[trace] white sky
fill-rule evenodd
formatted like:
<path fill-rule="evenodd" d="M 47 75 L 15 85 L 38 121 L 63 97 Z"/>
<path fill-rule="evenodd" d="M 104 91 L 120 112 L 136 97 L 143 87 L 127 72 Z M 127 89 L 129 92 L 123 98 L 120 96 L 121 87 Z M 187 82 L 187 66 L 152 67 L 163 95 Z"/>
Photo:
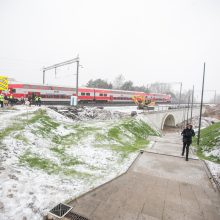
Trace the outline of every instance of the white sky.
<path fill-rule="evenodd" d="M 84 68 L 80 69 L 80 84 L 84 84 L 90 79 L 102 78 L 111 81 L 119 74 L 123 74 L 126 80 L 131 80 L 137 85 L 147 84 L 158 81 L 163 82 L 183 82 L 184 89 L 190 89 L 194 83 L 197 91 L 201 89 L 201 84 L 204 60 L 206 64 L 206 74 L 205 90 L 216 90 L 220 93 L 219 83 L 220 79 L 220 0 L 77 0 L 0 0 L 0 75 L 5 75 L 15 78 L 20 81 L 33 82 L 42 82 L 42 67 L 50 65 L 74 58 L 79 54 L 81 63 Z M 69 85 L 75 85 L 75 79 L 76 65 L 57 70 L 57 79 L 54 78 L 54 72 L 47 72 L 46 83 L 59 83 Z"/>

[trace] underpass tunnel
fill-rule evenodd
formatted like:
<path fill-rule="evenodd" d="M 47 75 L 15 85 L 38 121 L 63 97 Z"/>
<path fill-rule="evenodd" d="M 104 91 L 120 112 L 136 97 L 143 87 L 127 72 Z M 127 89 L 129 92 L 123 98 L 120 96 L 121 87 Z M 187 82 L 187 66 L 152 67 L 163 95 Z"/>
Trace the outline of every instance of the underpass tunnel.
<path fill-rule="evenodd" d="M 175 128 L 176 124 L 175 123 L 175 119 L 173 115 L 171 114 L 170 114 L 166 116 L 162 125 L 162 130 L 166 130 L 170 129 Z"/>

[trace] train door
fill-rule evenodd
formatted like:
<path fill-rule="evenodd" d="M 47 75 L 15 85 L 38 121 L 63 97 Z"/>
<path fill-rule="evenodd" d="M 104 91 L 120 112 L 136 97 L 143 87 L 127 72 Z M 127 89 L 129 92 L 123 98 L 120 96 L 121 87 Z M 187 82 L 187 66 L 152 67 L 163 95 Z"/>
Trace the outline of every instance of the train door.
<path fill-rule="evenodd" d="M 95 103 L 96 99 L 96 90 L 94 88 L 94 93 L 93 100 Z"/>
<path fill-rule="evenodd" d="M 113 100 L 113 95 L 110 95 L 110 102 L 114 101 Z"/>

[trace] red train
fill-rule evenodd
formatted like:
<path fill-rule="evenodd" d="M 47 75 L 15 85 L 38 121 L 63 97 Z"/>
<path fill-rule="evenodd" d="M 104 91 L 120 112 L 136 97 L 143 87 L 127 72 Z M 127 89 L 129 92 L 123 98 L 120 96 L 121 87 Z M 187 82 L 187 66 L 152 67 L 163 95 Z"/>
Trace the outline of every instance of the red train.
<path fill-rule="evenodd" d="M 169 95 L 163 94 L 147 93 L 135 91 L 114 90 L 106 89 L 88 88 L 84 88 L 80 87 L 78 90 L 78 99 L 79 103 L 88 102 L 110 102 L 114 103 L 119 102 L 124 102 L 131 103 L 133 102 L 132 97 L 135 96 L 146 96 L 150 99 L 159 103 L 171 103 L 171 96 Z M 51 102 L 59 102 L 60 104 L 70 102 L 70 97 L 76 94 L 76 90 L 75 88 L 60 86 L 49 85 L 27 84 L 22 84 L 9 84 L 9 89 L 8 93 L 12 94 L 15 99 L 27 98 L 31 96 L 41 96 L 41 100 L 46 103 Z"/>

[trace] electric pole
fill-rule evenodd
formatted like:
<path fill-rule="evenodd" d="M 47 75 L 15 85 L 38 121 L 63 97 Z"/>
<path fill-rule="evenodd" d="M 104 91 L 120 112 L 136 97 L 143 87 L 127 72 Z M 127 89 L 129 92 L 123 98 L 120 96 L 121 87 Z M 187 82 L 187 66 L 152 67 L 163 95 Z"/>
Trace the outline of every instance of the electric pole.
<path fill-rule="evenodd" d="M 190 101 L 190 97 L 191 95 L 189 90 L 188 94 L 188 98 L 187 111 L 187 125 L 188 123 L 189 117 L 189 113 Z"/>
<path fill-rule="evenodd" d="M 204 62 L 203 74 L 202 89 L 201 100 L 200 107 L 200 111 L 199 124 L 198 137 L 197 142 L 198 147 L 200 143 L 200 139 L 201 125 L 201 120 L 202 114 L 203 100 L 204 87 L 205 73 L 205 64 Z"/>
<path fill-rule="evenodd" d="M 79 72 L 79 56 L 76 58 L 78 58 L 76 62 L 77 63 L 77 67 L 76 78 L 76 95 L 78 99 L 78 86 Z"/>
<path fill-rule="evenodd" d="M 179 100 L 179 109 L 180 107 L 181 100 L 182 86 L 182 82 L 180 82 L 180 87 Z"/>
<path fill-rule="evenodd" d="M 193 112 L 194 98 L 194 86 L 193 84 L 192 96 L 191 109 L 191 124 L 192 122 Z"/>

